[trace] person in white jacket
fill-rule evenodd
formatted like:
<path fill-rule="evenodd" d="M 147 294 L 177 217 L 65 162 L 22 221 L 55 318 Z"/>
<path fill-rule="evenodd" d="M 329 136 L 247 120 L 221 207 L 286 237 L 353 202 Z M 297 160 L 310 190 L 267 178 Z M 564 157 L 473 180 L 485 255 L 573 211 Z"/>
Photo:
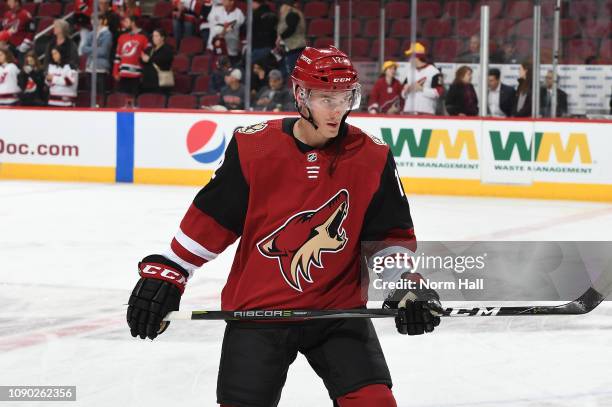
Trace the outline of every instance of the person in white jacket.
<path fill-rule="evenodd" d="M 222 36 L 225 40 L 228 55 L 234 64 L 241 57 L 240 38 L 240 27 L 245 23 L 245 17 L 242 11 L 236 7 L 236 0 L 223 0 L 222 6 L 214 6 L 208 16 L 208 20 L 210 27 L 210 33 L 207 46 L 209 50 L 213 49 L 212 43 L 215 37 Z"/>
<path fill-rule="evenodd" d="M 417 42 L 414 47 L 412 46 L 405 51 L 405 55 L 410 58 L 414 52 L 415 60 L 415 68 L 414 72 L 409 72 L 402 89 L 401 96 L 405 101 L 404 106 L 404 113 L 411 114 L 416 114 L 435 115 L 437 106 L 438 100 L 444 93 L 443 82 L 441 73 L 437 67 L 428 61 L 426 50 L 423 44 Z"/>
<path fill-rule="evenodd" d="M 21 90 L 18 85 L 18 77 L 20 70 L 14 62 L 14 57 L 9 50 L 0 48 L 0 106 L 8 106 L 15 105 L 18 101 Z"/>
<path fill-rule="evenodd" d="M 48 105 L 56 107 L 70 107 L 74 106 L 77 94 L 78 78 L 78 74 L 76 70 L 68 64 L 64 64 L 62 55 L 59 49 L 54 47 L 51 51 L 51 60 L 47 71 L 46 82 L 49 87 L 49 98 Z"/>

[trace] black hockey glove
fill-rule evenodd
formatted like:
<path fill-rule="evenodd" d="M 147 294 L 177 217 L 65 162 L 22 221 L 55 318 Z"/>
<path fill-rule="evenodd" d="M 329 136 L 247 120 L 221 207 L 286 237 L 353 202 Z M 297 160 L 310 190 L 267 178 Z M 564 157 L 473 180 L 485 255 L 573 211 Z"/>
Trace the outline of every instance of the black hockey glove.
<path fill-rule="evenodd" d="M 400 334 L 419 335 L 428 332 L 432 332 L 436 326 L 440 325 L 440 312 L 442 309 L 437 292 L 430 289 L 422 289 L 417 288 L 411 289 L 395 290 L 383 303 L 383 308 L 390 309 L 398 309 L 398 313 L 395 318 L 396 328 Z M 405 273 L 401 278 L 417 282 L 423 277 L 416 273 Z"/>
<path fill-rule="evenodd" d="M 168 321 L 162 321 L 168 312 L 178 310 L 181 297 L 187 281 L 188 273 L 182 267 L 160 255 L 151 255 L 144 258 L 139 264 L 139 273 L 141 277 L 134 288 L 129 300 L 127 312 L 127 322 L 133 337 L 147 338 L 154 339 L 166 330 L 169 325 Z"/>

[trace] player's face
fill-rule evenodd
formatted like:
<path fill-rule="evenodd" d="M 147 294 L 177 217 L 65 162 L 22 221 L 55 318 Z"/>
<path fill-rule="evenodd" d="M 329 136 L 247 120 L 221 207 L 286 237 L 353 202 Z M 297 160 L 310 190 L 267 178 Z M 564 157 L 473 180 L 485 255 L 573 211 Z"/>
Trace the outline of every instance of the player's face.
<path fill-rule="evenodd" d="M 313 90 L 309 96 L 309 106 L 315 122 L 319 127 L 318 131 L 324 136 L 328 138 L 335 137 L 338 133 L 341 120 L 344 115 L 351 107 L 353 100 L 353 91 L 338 91 L 340 92 Z"/>

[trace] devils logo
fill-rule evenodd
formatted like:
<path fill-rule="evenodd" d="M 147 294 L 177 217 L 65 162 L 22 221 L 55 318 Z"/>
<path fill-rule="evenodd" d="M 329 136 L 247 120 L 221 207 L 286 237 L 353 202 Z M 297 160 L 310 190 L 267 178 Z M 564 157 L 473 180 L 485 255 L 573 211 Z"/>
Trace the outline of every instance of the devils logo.
<path fill-rule="evenodd" d="M 323 252 L 340 252 L 345 246 L 348 238 L 342 224 L 348 213 L 349 207 L 349 196 L 346 190 L 342 189 L 318 209 L 300 212 L 292 216 L 280 227 L 257 244 L 258 249 L 266 258 L 277 259 L 281 273 L 286 282 L 295 290 L 302 292 L 300 276 L 309 283 L 313 282 L 310 271 L 310 265 L 314 264 L 317 268 L 323 268 L 321 257 Z"/>

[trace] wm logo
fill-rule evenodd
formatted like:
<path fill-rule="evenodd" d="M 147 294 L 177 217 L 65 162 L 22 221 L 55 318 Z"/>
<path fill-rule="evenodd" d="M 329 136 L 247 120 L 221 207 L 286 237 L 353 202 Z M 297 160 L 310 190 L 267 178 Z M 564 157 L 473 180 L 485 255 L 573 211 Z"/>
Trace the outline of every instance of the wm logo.
<path fill-rule="evenodd" d="M 550 132 L 536 132 L 533 141 L 533 145 L 527 141 L 523 132 L 510 132 L 504 145 L 500 131 L 490 131 L 490 137 L 494 157 L 496 161 L 509 161 L 514 151 L 516 150 L 521 161 L 550 162 L 552 153 L 554 150 L 554 155 L 558 163 L 572 163 L 577 154 L 581 164 L 591 164 L 592 160 L 586 133 L 571 133 L 564 144 L 560 133 Z"/>
<path fill-rule="evenodd" d="M 475 137 L 473 132 L 468 130 L 459 130 L 456 135 L 453 142 L 448 131 L 443 129 L 423 129 L 418 137 L 412 129 L 401 128 L 395 141 L 393 135 L 391 128 L 381 128 L 382 137 L 386 144 L 389 145 L 393 155 L 397 157 L 401 156 L 406 147 L 411 157 L 420 158 L 437 159 L 442 152 L 442 156 L 448 159 L 460 159 L 465 150 L 468 159 L 476 161 L 479 157 Z"/>

